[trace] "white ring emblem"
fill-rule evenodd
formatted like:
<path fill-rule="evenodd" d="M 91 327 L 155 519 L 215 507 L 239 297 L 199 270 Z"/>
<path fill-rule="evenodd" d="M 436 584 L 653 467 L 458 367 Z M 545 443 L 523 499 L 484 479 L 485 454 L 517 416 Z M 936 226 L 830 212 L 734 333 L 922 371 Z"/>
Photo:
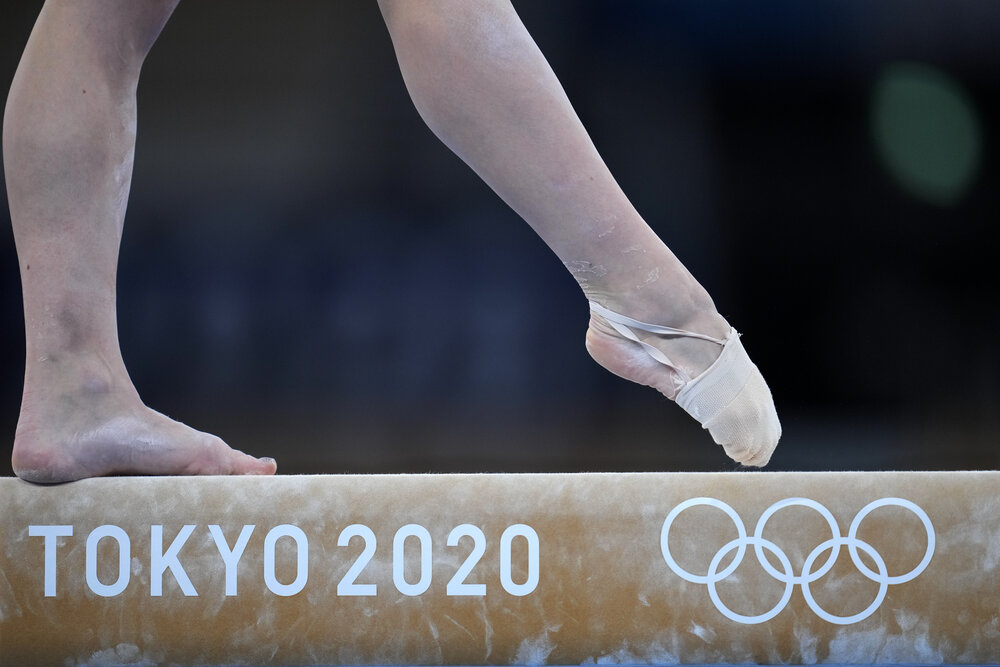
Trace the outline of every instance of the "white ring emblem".
<path fill-rule="evenodd" d="M 928 515 L 916 504 L 906 499 L 889 497 L 873 501 L 861 509 L 853 519 L 846 537 L 841 536 L 839 526 L 830 511 L 820 503 L 807 498 L 788 498 L 775 503 L 762 513 L 752 536 L 748 535 L 742 519 L 730 505 L 714 498 L 698 497 L 681 502 L 668 515 L 662 527 L 660 543 L 663 556 L 671 570 L 686 581 L 707 585 L 710 598 L 720 613 L 737 623 L 750 624 L 763 623 L 777 616 L 788 604 L 796 584 L 800 585 L 807 605 L 821 618 L 831 623 L 845 625 L 856 623 L 872 615 L 882 604 L 889 586 L 911 581 L 924 571 L 930 562 L 935 548 L 935 532 Z M 885 506 L 897 506 L 910 510 L 920 519 L 927 533 L 927 547 L 922 560 L 910 572 L 890 577 L 884 560 L 874 547 L 857 537 L 859 527 L 864 518 L 874 510 Z M 669 549 L 669 535 L 671 526 L 680 513 L 689 508 L 701 505 L 715 507 L 728 515 L 737 529 L 738 537 L 725 545 L 713 556 L 705 575 L 692 574 L 677 564 Z M 789 559 L 782 549 L 762 536 L 766 522 L 778 511 L 789 506 L 803 506 L 817 511 L 828 524 L 833 537 L 816 546 L 805 559 L 802 573 L 796 576 Z M 752 546 L 759 563 L 771 577 L 786 585 L 781 599 L 771 610 L 755 616 L 741 615 L 728 608 L 719 597 L 716 584 L 732 575 L 742 562 L 748 546 Z M 821 608 L 812 596 L 810 585 L 833 569 L 843 546 L 847 547 L 853 563 L 862 575 L 880 586 L 874 600 L 864 611 L 848 616 L 837 616 Z M 783 571 L 776 570 L 764 554 L 765 549 L 777 557 Z M 860 559 L 859 550 L 865 552 L 874 563 L 878 571 L 873 571 Z M 812 571 L 817 559 L 828 550 L 831 554 L 818 570 Z M 720 572 L 721 561 L 735 549 L 736 553 L 731 563 Z"/>

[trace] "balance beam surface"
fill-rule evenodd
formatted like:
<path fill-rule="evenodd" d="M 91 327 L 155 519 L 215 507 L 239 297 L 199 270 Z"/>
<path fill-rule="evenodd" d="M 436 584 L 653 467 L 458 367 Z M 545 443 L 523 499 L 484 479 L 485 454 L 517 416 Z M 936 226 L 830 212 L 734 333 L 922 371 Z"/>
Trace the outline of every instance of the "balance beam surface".
<path fill-rule="evenodd" d="M 162 664 L 195 665 L 742 663 L 1000 664 L 1000 472 L 886 473 L 806 473 L 457 475 L 105 478 L 47 487 L 0 478 L 0 665 Z"/>

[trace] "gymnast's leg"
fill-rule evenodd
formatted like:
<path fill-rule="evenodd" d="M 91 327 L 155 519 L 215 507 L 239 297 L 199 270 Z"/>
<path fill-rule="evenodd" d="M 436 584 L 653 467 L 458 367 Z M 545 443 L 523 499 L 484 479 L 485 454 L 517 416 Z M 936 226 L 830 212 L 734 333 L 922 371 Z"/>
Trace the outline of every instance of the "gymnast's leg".
<path fill-rule="evenodd" d="M 131 382 L 120 353 L 117 333 L 115 284 L 118 252 L 132 171 L 136 116 L 136 84 L 143 59 L 176 5 L 178 0 L 47 0 L 27 44 L 8 96 L 3 129 L 3 154 L 7 188 L 22 282 L 26 331 L 26 364 L 23 396 L 12 456 L 13 469 L 21 478 L 39 482 L 56 482 L 116 473 L 189 474 L 274 473 L 274 461 L 257 459 L 231 449 L 220 438 L 193 430 L 144 406 Z"/>
<path fill-rule="evenodd" d="M 765 465 L 780 436 L 780 427 L 766 383 L 738 345 L 738 338 L 716 309 L 709 295 L 640 217 L 605 166 L 552 71 L 507 0 L 427 0 L 423 2 L 379 0 L 404 79 L 418 112 L 439 138 L 478 173 L 540 235 L 578 281 L 588 299 L 608 311 L 592 311 L 586 346 L 596 361 L 618 376 L 652 387 L 681 404 L 683 388 L 703 375 L 712 379 L 698 386 L 730 384 L 727 390 L 701 401 L 714 403 L 699 414 L 701 405 L 685 405 L 735 460 L 752 465 Z M 706 334 L 716 342 L 688 336 L 658 336 L 645 329 L 625 326 L 636 340 L 628 339 L 621 323 L 611 322 L 617 312 L 635 320 Z M 720 367 L 720 340 L 736 339 L 722 356 L 737 358 L 738 373 Z M 673 368 L 656 360 L 657 354 L 672 362 Z"/>

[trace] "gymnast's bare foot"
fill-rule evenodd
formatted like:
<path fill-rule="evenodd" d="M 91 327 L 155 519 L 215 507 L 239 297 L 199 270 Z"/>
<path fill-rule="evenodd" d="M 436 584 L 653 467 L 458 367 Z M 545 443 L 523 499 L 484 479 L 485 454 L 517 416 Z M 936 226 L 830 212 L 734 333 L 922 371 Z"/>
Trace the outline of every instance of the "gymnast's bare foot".
<path fill-rule="evenodd" d="M 13 469 L 20 478 L 31 482 L 52 483 L 116 474 L 180 475 L 243 474 L 273 474 L 277 468 L 273 459 L 258 459 L 230 448 L 219 438 L 193 429 L 146 407 L 127 378 L 115 377 L 97 364 L 65 359 L 59 360 L 43 359 L 36 362 L 26 382 L 12 456 Z"/>
<path fill-rule="evenodd" d="M 120 2 L 44 4 L 11 86 L 3 118 L 3 158 L 9 205 L 21 273 L 25 318 L 26 354 L 25 385 L 12 455 L 13 470 L 24 479 L 36 482 L 59 482 L 110 474 L 273 474 L 276 464 L 234 451 L 218 438 L 193 430 L 144 406 L 130 380 L 118 346 L 115 286 L 118 254 L 131 180 L 136 128 L 136 87 L 143 58 L 177 2 Z"/>

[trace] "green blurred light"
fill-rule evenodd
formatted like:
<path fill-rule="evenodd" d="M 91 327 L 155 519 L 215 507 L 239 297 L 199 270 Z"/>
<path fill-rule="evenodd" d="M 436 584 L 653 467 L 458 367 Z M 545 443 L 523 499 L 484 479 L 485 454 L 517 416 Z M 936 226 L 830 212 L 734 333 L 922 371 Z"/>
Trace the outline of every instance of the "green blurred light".
<path fill-rule="evenodd" d="M 962 199 L 973 182 L 980 162 L 982 143 L 982 130 L 975 108 L 960 84 L 944 72 L 928 66 L 914 63 L 898 63 L 885 67 L 875 86 L 872 101 L 872 132 L 878 153 L 888 171 L 901 188 L 916 198 L 940 206 L 952 206 Z"/>

